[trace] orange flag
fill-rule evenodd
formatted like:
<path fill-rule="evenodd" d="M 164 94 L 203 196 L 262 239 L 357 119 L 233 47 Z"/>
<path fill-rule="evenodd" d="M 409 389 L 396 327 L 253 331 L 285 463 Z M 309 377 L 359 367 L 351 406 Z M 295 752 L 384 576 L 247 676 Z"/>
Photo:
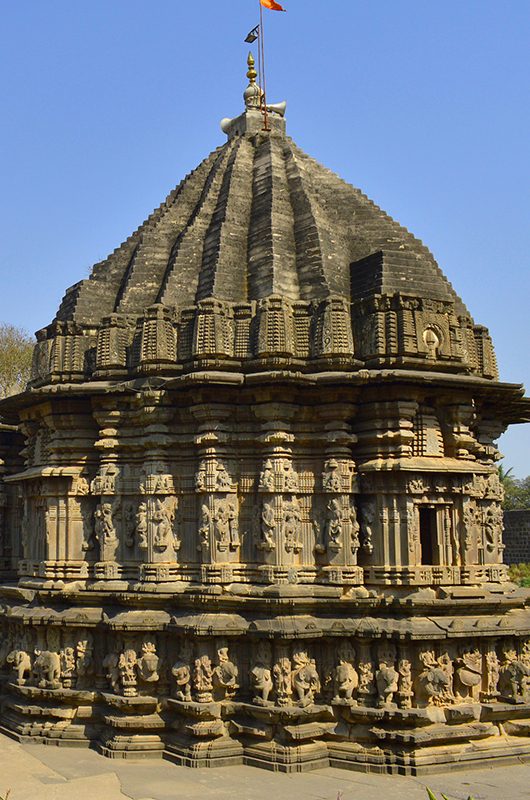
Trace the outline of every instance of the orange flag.
<path fill-rule="evenodd" d="M 281 11 L 285 11 L 285 9 L 275 0 L 260 0 L 260 2 L 262 6 L 271 10 Z"/>

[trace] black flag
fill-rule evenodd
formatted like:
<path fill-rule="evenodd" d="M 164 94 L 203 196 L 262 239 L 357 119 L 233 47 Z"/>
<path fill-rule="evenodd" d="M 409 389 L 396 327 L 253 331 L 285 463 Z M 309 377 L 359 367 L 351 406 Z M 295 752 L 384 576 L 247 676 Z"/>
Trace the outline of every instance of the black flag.
<path fill-rule="evenodd" d="M 251 43 L 255 42 L 259 35 L 260 27 L 258 24 L 255 28 L 250 31 L 245 40 L 246 41 L 244 42 Z"/>

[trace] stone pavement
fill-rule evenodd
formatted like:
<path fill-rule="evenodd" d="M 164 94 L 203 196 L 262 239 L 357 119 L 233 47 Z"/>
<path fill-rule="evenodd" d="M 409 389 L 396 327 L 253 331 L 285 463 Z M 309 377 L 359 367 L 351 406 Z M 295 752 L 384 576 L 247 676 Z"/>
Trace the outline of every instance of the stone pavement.
<path fill-rule="evenodd" d="M 338 800 L 426 800 L 425 784 L 438 793 L 443 790 L 451 800 L 465 800 L 471 792 L 476 800 L 525 800 L 530 797 L 530 765 L 518 765 L 466 771 L 449 772 L 418 778 L 370 775 L 333 769 L 294 775 L 279 774 L 247 767 L 234 767 L 211 770 L 182 768 L 161 760 L 135 761 L 109 760 L 88 749 L 57 748 L 53 746 L 21 745 L 0 734 L 0 798 L 9 789 L 9 800 Z"/>

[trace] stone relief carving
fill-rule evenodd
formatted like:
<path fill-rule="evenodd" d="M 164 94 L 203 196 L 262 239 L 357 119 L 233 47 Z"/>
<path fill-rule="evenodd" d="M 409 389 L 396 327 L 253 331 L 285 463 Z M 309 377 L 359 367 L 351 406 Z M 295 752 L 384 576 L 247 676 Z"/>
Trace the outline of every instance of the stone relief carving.
<path fill-rule="evenodd" d="M 106 502 L 98 504 L 94 513 L 94 533 L 100 549 L 100 559 L 103 561 L 110 561 L 114 560 L 118 544 L 118 539 L 115 526 L 115 520 L 116 510 L 112 503 Z"/>
<path fill-rule="evenodd" d="M 228 647 L 220 647 L 217 651 L 217 656 L 218 662 L 212 673 L 212 681 L 214 692 L 214 697 L 216 700 L 233 698 L 239 686 L 237 681 L 239 672 L 238 667 L 229 659 Z"/>
<path fill-rule="evenodd" d="M 334 459 L 329 459 L 325 464 L 322 476 L 322 484 L 324 492 L 336 493 L 340 493 L 342 488 L 341 481 L 340 467 L 338 462 Z"/>
<path fill-rule="evenodd" d="M 282 511 L 282 537 L 285 551 L 288 553 L 300 553 L 303 546 L 301 538 L 302 525 L 302 521 L 300 505 L 298 500 L 294 495 L 290 500 L 284 501 Z"/>
<path fill-rule="evenodd" d="M 359 683 L 359 676 L 354 666 L 356 658 L 355 648 L 346 640 L 340 643 L 337 653 L 338 663 L 334 670 L 333 677 L 334 695 L 333 702 L 344 702 L 355 703 L 354 694 L 358 687 Z"/>
<path fill-rule="evenodd" d="M 518 658 L 516 649 L 511 642 L 505 642 L 501 647 L 501 653 L 498 688 L 499 688 L 500 698 L 508 702 L 517 703 L 526 702 L 528 698 L 528 680 L 530 677 L 530 667 Z"/>
<path fill-rule="evenodd" d="M 376 509 L 374 501 L 365 501 L 361 507 L 362 550 L 368 555 L 372 555 L 374 550 L 373 539 L 373 528 L 376 517 Z"/>
<path fill-rule="evenodd" d="M 250 674 L 250 682 L 252 690 L 254 694 L 252 702 L 258 705 L 266 705 L 271 704 L 270 696 L 273 689 L 272 670 L 271 666 L 272 660 L 272 651 L 268 641 L 259 641 L 257 645 L 254 659 Z"/>
<path fill-rule="evenodd" d="M 263 500 L 260 510 L 258 506 L 259 515 L 258 520 L 259 534 L 256 547 L 257 546 L 258 550 L 262 550 L 270 552 L 276 548 L 275 536 L 276 522 L 275 512 L 272 503 Z"/>
<path fill-rule="evenodd" d="M 454 663 L 455 673 L 456 695 L 457 699 L 465 701 L 478 701 L 482 680 L 483 669 L 482 660 L 482 656 L 477 647 L 471 648 L 466 645 L 461 648 L 461 654 L 456 658 Z"/>
<path fill-rule="evenodd" d="M 193 653 L 193 646 L 186 638 L 181 642 L 179 659 L 173 666 L 171 670 L 175 685 L 174 692 L 175 699 L 185 702 L 191 702 L 192 698 L 192 675 Z"/>
<path fill-rule="evenodd" d="M 208 655 L 204 654 L 195 659 L 192 677 L 196 701 L 200 703 L 207 703 L 213 701 L 213 679 L 214 669 L 211 660 Z"/>
<path fill-rule="evenodd" d="M 321 685 L 319 675 L 314 660 L 309 657 L 308 653 L 304 650 L 294 650 L 293 657 L 292 682 L 294 697 L 300 706 L 305 706 L 313 704 L 316 696 L 320 693 Z"/>
<path fill-rule="evenodd" d="M 399 672 L 395 669 L 396 653 L 396 649 L 394 645 L 390 643 L 385 643 L 378 646 L 378 668 L 375 675 L 378 697 L 377 703 L 379 707 L 383 707 L 392 704 L 394 697 L 398 690 Z"/>

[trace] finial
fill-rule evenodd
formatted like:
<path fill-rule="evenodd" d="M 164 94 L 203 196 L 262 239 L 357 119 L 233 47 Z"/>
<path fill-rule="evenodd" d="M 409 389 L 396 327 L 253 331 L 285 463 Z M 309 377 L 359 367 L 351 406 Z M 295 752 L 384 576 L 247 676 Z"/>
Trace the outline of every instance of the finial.
<path fill-rule="evenodd" d="M 255 59 L 250 51 L 247 60 L 248 69 L 247 73 L 247 77 L 249 80 L 249 84 L 244 93 L 244 98 L 246 109 L 260 109 L 262 100 L 262 90 L 256 83 L 257 73 L 255 67 Z"/>
<path fill-rule="evenodd" d="M 247 60 L 248 68 L 247 76 L 251 84 L 254 84 L 257 76 L 257 73 L 255 69 L 255 60 L 253 56 L 252 52 L 249 52 Z"/>

